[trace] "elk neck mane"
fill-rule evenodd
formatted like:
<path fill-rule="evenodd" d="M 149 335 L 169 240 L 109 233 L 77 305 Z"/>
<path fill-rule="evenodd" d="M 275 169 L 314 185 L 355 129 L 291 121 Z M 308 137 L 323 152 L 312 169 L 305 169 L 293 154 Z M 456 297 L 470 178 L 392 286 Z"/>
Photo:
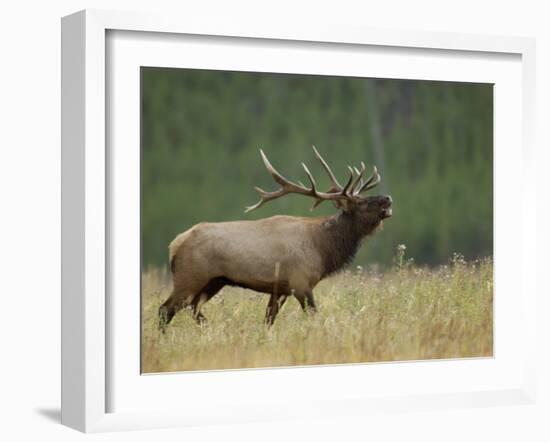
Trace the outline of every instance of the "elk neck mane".
<path fill-rule="evenodd" d="M 356 217 L 354 213 L 350 213 L 339 211 L 337 214 L 323 219 L 318 226 L 319 231 L 315 241 L 322 258 L 323 266 L 322 278 L 337 272 L 352 262 L 364 238 L 374 232 L 380 223 L 380 220 L 375 220 L 371 223 L 362 224 Z"/>

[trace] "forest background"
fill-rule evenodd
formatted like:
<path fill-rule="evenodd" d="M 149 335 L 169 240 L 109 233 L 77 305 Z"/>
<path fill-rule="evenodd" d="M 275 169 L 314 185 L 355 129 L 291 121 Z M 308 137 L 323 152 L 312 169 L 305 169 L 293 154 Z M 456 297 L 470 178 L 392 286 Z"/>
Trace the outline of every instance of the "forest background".
<path fill-rule="evenodd" d="M 400 80 L 154 68 L 142 68 L 141 79 L 142 107 L 141 200 L 142 268 L 167 266 L 167 245 L 178 234 L 196 223 L 260 218 L 278 214 L 316 216 L 334 213 L 335 209 L 327 202 L 310 213 L 311 199 L 293 195 L 271 202 L 246 215 L 243 208 L 259 200 L 254 185 L 270 191 L 277 187 L 261 162 L 259 148 L 263 149 L 277 170 L 290 180 L 308 182 L 300 163 L 305 162 L 324 191 L 329 188 L 328 179 L 313 154 L 311 144 L 315 145 L 341 181 L 347 179 L 347 165 L 357 166 L 364 160 L 368 171 L 376 164 L 383 182 L 371 192 L 392 194 L 394 202 L 393 217 L 384 223 L 383 231 L 369 239 L 369 246 L 361 248 L 355 260 L 356 265 L 386 267 L 392 264 L 397 245 L 406 244 L 408 255 L 418 264 L 434 265 L 447 263 L 455 252 L 469 260 L 493 255 L 493 86 L 488 84 Z"/>

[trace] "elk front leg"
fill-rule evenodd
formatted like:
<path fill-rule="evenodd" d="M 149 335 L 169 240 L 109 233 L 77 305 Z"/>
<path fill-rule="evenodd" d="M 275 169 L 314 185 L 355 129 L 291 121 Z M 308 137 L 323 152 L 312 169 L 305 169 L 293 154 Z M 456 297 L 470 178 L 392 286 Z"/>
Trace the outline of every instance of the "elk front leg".
<path fill-rule="evenodd" d="M 312 290 L 307 290 L 306 293 L 306 303 L 308 310 L 316 314 L 317 310 L 316 304 L 314 299 Z"/>
<path fill-rule="evenodd" d="M 282 307 L 286 301 L 288 295 L 280 295 L 272 294 L 269 300 L 266 311 L 265 321 L 268 326 L 272 326 L 279 311 Z"/>
<path fill-rule="evenodd" d="M 309 313 L 307 312 L 313 313 L 317 312 L 317 309 L 313 295 L 312 289 L 308 289 L 301 292 L 295 292 L 294 295 L 300 304 L 301 307 L 304 312 Z"/>

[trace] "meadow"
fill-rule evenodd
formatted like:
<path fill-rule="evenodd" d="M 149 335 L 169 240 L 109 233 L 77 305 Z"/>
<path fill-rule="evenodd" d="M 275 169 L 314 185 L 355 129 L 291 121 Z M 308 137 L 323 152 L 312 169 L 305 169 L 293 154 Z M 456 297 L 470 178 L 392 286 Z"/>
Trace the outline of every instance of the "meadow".
<path fill-rule="evenodd" d="M 448 264 L 435 267 L 416 266 L 413 262 L 404 260 L 404 250 L 398 250 L 395 266 L 382 272 L 374 268 L 350 268 L 321 282 L 314 291 L 319 311 L 314 315 L 304 313 L 295 298 L 288 298 L 273 327 L 269 328 L 263 323 L 268 296 L 245 289 L 226 287 L 201 309 L 209 321 L 199 326 L 187 311 L 178 312 L 163 336 L 158 329 L 158 307 L 171 294 L 170 277 L 166 270 L 150 268 L 142 273 L 142 373 L 180 371 L 290 366 L 475 357 L 487 357 L 493 355 L 493 264 L 490 258 L 466 262 L 462 256 L 455 254 Z"/>

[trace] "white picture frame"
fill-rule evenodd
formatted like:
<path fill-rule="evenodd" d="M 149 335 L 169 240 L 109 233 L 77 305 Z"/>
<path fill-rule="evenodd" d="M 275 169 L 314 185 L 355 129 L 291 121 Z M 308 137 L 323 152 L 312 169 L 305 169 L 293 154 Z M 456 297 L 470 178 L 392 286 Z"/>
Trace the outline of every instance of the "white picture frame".
<path fill-rule="evenodd" d="M 110 185 L 107 121 L 109 116 L 108 100 L 110 76 L 106 75 L 109 58 L 117 55 L 108 50 L 107 34 L 114 32 L 138 32 L 177 36 L 215 36 L 233 41 L 240 39 L 281 42 L 291 46 L 306 42 L 310 45 L 333 44 L 352 47 L 374 46 L 381 49 L 430 50 L 432 55 L 469 53 L 480 59 L 495 53 L 515 56 L 520 62 L 521 91 L 517 91 L 521 108 L 517 130 L 519 146 L 515 147 L 506 172 L 518 158 L 522 185 L 513 190 L 522 201 L 520 232 L 512 252 L 521 258 L 521 273 L 512 285 L 521 289 L 516 306 L 523 313 L 517 321 L 524 337 L 534 336 L 536 309 L 535 267 L 526 265 L 526 256 L 536 256 L 535 220 L 534 151 L 533 131 L 535 84 L 535 48 L 533 39 L 524 38 L 366 29 L 323 24 L 296 27 L 280 24 L 235 22 L 223 23 L 121 12 L 87 10 L 62 18 L 62 383 L 62 424 L 87 432 L 284 419 L 295 416 L 322 417 L 340 415 L 362 415 L 372 412 L 533 403 L 536 392 L 534 339 L 525 339 L 510 381 L 490 386 L 464 384 L 462 391 L 446 391 L 443 383 L 440 389 L 425 392 L 400 390 L 400 384 L 392 391 L 382 389 L 374 395 L 363 394 L 361 390 L 354 396 L 335 390 L 325 397 L 317 396 L 304 401 L 293 398 L 255 407 L 254 396 L 267 375 L 275 385 L 297 378 L 302 386 L 316 369 L 252 370 L 229 375 L 223 373 L 191 374 L 196 384 L 212 383 L 223 392 L 224 384 L 234 382 L 251 393 L 210 402 L 208 413 L 204 404 L 191 410 L 169 404 L 162 407 L 138 407 L 134 410 L 114 410 L 109 398 L 114 387 L 111 374 L 114 357 L 109 337 L 114 320 L 108 295 L 112 277 L 109 268 L 109 254 L 114 232 L 107 221 L 113 208 Z M 435 366 L 432 370 L 448 370 L 448 374 L 465 371 L 474 377 L 481 367 L 475 366 L 470 373 L 467 362 L 455 364 L 451 361 L 446 365 Z M 352 369 L 341 366 L 325 368 L 324 376 L 337 376 L 345 370 L 346 376 L 360 376 L 366 365 L 356 365 Z M 369 370 L 402 373 L 394 364 L 379 364 Z M 171 388 L 176 377 L 160 376 L 156 379 L 171 378 L 160 388 Z M 505 179 L 495 174 L 495 193 Z M 498 162 L 500 140 L 495 138 L 495 156 Z M 495 264 L 506 274 L 506 263 L 503 259 Z M 488 365 L 484 369 L 490 377 L 492 368 Z M 499 241 L 495 237 L 495 250 L 499 252 Z M 495 224 L 500 223 L 496 209 Z M 497 293 L 504 284 L 496 285 Z"/>

